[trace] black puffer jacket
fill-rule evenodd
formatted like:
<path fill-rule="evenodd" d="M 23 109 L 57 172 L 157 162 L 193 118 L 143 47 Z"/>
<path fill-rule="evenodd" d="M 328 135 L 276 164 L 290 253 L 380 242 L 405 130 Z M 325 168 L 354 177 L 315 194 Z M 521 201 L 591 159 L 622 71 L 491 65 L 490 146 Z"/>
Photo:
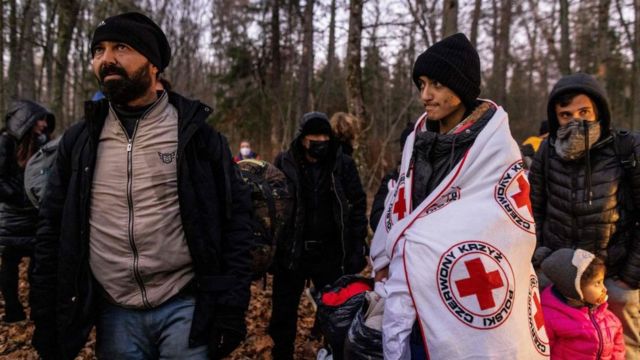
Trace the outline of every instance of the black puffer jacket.
<path fill-rule="evenodd" d="M 189 338 L 189 346 L 199 346 L 208 342 L 215 327 L 232 326 L 221 322 L 225 319 L 243 322 L 250 295 L 251 269 L 251 231 L 248 227 L 251 209 L 250 193 L 233 161 L 226 139 L 205 122 L 212 109 L 198 101 L 189 100 L 174 93 L 169 93 L 169 101 L 178 111 L 178 196 L 182 224 L 193 263 L 195 275 L 193 286 L 196 300 Z M 31 316 L 36 326 L 33 343 L 40 354 L 54 359 L 73 359 L 84 345 L 96 320 L 98 299 L 101 295 L 89 265 L 89 224 L 92 177 L 95 167 L 99 138 L 110 107 L 106 99 L 98 102 L 85 102 L 85 120 L 67 130 L 60 143 L 56 159 L 40 211 L 41 220 L 38 229 L 31 292 Z"/>
<path fill-rule="evenodd" d="M 55 129 L 55 119 L 52 113 L 37 103 L 26 100 L 20 100 L 13 103 L 6 116 L 6 127 L 0 135 L 0 236 L 27 236 L 35 234 L 35 225 L 37 221 L 37 211 L 32 205 L 26 196 L 24 188 L 24 169 L 19 166 L 16 157 L 17 149 L 20 142 L 29 132 L 38 120 L 46 117 L 48 124 L 46 131 L 47 135 Z M 5 239 L 7 244 L 12 241 Z M 4 241 L 0 239 L 0 245 Z"/>
<path fill-rule="evenodd" d="M 625 172 L 621 162 L 626 154 L 618 154 L 614 142 L 614 136 L 610 128 L 611 120 L 605 92 L 593 78 L 585 74 L 574 74 L 560 80 L 550 94 L 548 110 L 550 129 L 550 138 L 542 144 L 534 159 L 529 176 L 531 184 L 531 198 L 539 247 L 544 246 L 554 250 L 565 247 L 584 249 L 607 257 L 608 275 L 618 276 L 634 289 L 640 287 L 640 232 L 637 227 L 631 225 L 638 221 L 637 215 L 626 210 L 632 205 L 636 209 L 640 209 L 640 165 Z M 602 131 L 600 138 L 587 155 L 573 161 L 565 161 L 558 156 L 553 145 L 559 124 L 555 113 L 554 104 L 558 96 L 569 91 L 578 91 L 588 95 L 596 104 Z M 636 135 L 626 135 L 627 139 L 617 136 L 615 142 L 631 141 L 635 144 L 629 148 L 640 160 L 640 138 Z M 623 189 L 629 189 L 627 194 Z"/>
<path fill-rule="evenodd" d="M 359 272 L 363 268 L 357 269 L 350 266 L 356 258 L 361 260 L 362 268 L 366 263 L 366 251 L 365 239 L 367 232 L 366 205 L 366 195 L 363 190 L 356 166 L 352 158 L 342 152 L 336 141 L 332 140 L 331 154 L 328 178 L 331 182 L 329 190 L 333 193 L 332 202 L 333 211 L 331 215 L 334 219 L 338 232 L 340 248 L 335 249 L 340 256 L 340 265 L 343 273 Z M 275 165 L 285 173 L 291 191 L 295 196 L 294 214 L 286 226 L 283 243 L 278 245 L 278 251 L 276 259 L 278 265 L 291 270 L 297 269 L 303 256 L 304 230 L 306 211 L 303 194 L 302 175 L 302 164 L 304 153 L 301 142 L 301 136 L 297 136 L 288 151 L 280 153 L 275 161 Z M 336 259 L 327 259 L 327 263 L 332 261 Z"/>

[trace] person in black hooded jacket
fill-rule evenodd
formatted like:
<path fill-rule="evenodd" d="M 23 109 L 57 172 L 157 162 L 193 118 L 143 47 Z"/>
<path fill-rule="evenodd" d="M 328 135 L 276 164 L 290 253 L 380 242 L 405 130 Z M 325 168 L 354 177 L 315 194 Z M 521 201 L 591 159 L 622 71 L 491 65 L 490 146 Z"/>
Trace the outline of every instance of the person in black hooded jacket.
<path fill-rule="evenodd" d="M 307 279 L 313 280 L 315 289 L 320 290 L 326 285 L 332 283 L 342 275 L 361 272 L 366 264 L 366 199 L 354 161 L 342 151 L 332 132 L 328 117 L 324 113 L 310 112 L 302 117 L 297 135 L 288 151 L 279 154 L 274 164 L 285 173 L 291 193 L 295 196 L 294 214 L 286 226 L 283 244 L 278 244 L 275 261 L 272 312 L 269 332 L 275 343 L 272 353 L 274 359 L 292 359 L 296 329 L 298 304 Z"/>
<path fill-rule="evenodd" d="M 640 159 L 640 140 L 637 134 L 620 135 L 612 130 L 608 100 L 605 91 L 593 76 L 578 73 L 561 78 L 550 93 L 547 107 L 550 135 L 541 146 L 534 159 L 530 173 L 532 210 L 535 219 L 538 248 L 532 260 L 537 267 L 547 255 L 560 248 L 580 248 L 606 257 L 608 271 L 606 285 L 609 290 L 609 302 L 611 310 L 620 318 L 623 324 L 628 359 L 637 359 L 640 355 L 640 241 L 637 212 L 640 207 L 640 166 L 625 168 L 626 157 Z M 623 154 L 625 147 L 629 153 Z M 622 145 L 629 142 L 631 146 Z"/>
<path fill-rule="evenodd" d="M 26 100 L 18 100 L 13 103 L 6 115 L 6 127 L 0 135 L 0 246 L 5 246 L 2 250 L 2 258 L 0 270 L 0 287 L 5 303 L 5 314 L 3 318 L 4 322 L 14 322 L 26 319 L 25 313 L 18 297 L 18 267 L 23 256 L 32 256 L 32 240 L 35 235 L 35 226 L 37 222 L 37 212 L 26 196 L 23 183 L 25 166 L 29 159 L 48 139 L 55 126 L 55 119 L 52 113 L 42 106 L 32 101 Z"/>

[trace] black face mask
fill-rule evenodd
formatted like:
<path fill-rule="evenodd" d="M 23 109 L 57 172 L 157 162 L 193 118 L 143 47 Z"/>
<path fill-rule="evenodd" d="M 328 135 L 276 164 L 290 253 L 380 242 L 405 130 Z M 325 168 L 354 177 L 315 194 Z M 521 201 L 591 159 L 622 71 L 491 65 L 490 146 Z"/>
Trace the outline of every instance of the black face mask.
<path fill-rule="evenodd" d="M 329 151 L 329 141 L 319 141 L 309 140 L 309 147 L 307 151 L 310 156 L 318 160 L 324 159 L 327 155 Z"/>

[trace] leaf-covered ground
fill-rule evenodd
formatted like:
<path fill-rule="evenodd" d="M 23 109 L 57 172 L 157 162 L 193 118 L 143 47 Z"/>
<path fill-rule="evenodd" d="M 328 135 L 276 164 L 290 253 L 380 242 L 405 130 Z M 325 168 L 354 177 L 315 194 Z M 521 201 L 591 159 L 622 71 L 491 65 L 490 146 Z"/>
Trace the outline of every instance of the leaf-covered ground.
<path fill-rule="evenodd" d="M 267 334 L 267 327 L 271 311 L 271 289 L 269 280 L 265 290 L 261 281 L 255 282 L 252 286 L 252 298 L 248 314 L 248 335 L 246 341 L 228 358 L 233 360 L 256 359 L 271 359 L 270 352 L 272 345 L 272 340 Z M 0 322 L 0 359 L 39 359 L 30 342 L 34 327 L 31 321 L 27 320 L 13 324 L 7 324 Z M 322 344 L 318 341 L 308 339 L 314 320 L 314 312 L 311 301 L 303 295 L 299 310 L 298 333 L 296 341 L 296 359 L 315 359 L 317 351 Z M 26 273 L 27 261 L 22 262 L 20 275 L 20 297 L 24 306 L 28 305 L 28 285 Z M 91 337 L 77 359 L 94 359 L 95 333 Z M 4 314 L 3 302 L 0 302 L 0 317 Z"/>

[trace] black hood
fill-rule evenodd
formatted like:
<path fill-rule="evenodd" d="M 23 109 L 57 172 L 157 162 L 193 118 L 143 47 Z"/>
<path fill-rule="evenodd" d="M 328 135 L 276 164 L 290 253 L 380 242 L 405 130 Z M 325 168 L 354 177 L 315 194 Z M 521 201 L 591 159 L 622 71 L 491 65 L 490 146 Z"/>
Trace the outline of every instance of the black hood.
<path fill-rule="evenodd" d="M 27 100 L 16 100 L 11 105 L 5 117 L 6 127 L 7 132 L 19 141 L 23 138 L 38 120 L 43 118 L 47 118 L 47 127 L 45 131 L 48 134 L 52 133 L 55 128 L 55 117 L 49 110 L 33 101 Z"/>
<path fill-rule="evenodd" d="M 308 124 L 313 123 L 312 125 L 315 131 L 307 132 L 307 134 L 312 133 L 324 133 L 328 134 L 333 139 L 333 134 L 331 129 L 331 125 L 328 116 L 324 113 L 315 111 L 306 113 L 300 118 L 295 136 L 296 139 L 301 139 L 305 133 L 305 128 Z"/>
<path fill-rule="evenodd" d="M 326 130 L 321 131 L 318 133 L 326 133 L 330 139 L 330 147 L 329 154 L 335 154 L 339 147 L 339 143 L 331 130 L 331 126 L 327 115 L 321 112 L 310 112 L 303 115 L 299 121 L 295 136 L 291 144 L 291 148 L 298 159 L 302 159 L 305 152 L 305 150 L 302 144 L 302 140 L 306 134 L 304 130 L 305 126 L 311 121 L 317 122 L 313 125 L 316 129 L 319 126 Z M 314 130 L 310 133 L 316 133 Z"/>
<path fill-rule="evenodd" d="M 611 124 L 609 104 L 605 90 L 593 76 L 583 73 L 578 73 L 565 76 L 558 81 L 549 95 L 548 105 L 547 109 L 548 113 L 549 129 L 550 137 L 555 138 L 559 124 L 555 110 L 555 102 L 560 95 L 570 92 L 576 92 L 585 94 L 593 101 L 597 109 L 597 117 L 601 125 L 601 135 L 600 139 L 605 139 L 610 135 Z"/>

